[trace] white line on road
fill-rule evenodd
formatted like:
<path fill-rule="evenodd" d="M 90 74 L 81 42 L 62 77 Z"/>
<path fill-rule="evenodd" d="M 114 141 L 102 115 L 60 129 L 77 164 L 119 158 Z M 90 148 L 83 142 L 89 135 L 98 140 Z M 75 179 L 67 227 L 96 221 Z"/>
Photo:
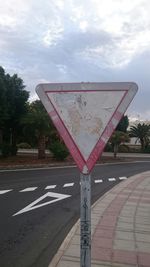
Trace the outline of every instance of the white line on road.
<path fill-rule="evenodd" d="M 116 179 L 114 178 L 108 178 L 109 181 L 116 181 Z"/>
<path fill-rule="evenodd" d="M 119 177 L 119 180 L 123 180 L 127 179 L 127 177 Z"/>
<path fill-rule="evenodd" d="M 39 187 L 29 187 L 24 189 L 23 189 L 18 192 L 31 192 L 37 189 Z M 53 189 L 57 187 L 57 185 L 49 185 L 45 187 L 45 190 Z M 73 185 L 76 183 L 67 183 L 63 185 L 64 188 L 69 187 L 75 186 Z M 0 190 L 0 195 L 3 194 L 7 193 L 13 190 L 14 189 L 10 189 L 8 190 Z M 94 182 L 96 184 L 104 182 L 102 179 L 95 179 Z M 117 178 L 108 178 L 108 181 L 112 182 L 117 180 L 115 179 Z M 124 176 L 123 176 L 118 178 L 120 179 L 118 180 L 124 180 L 128 178 Z"/>
<path fill-rule="evenodd" d="M 4 194 L 13 190 L 14 189 L 11 189 L 7 190 L 0 190 L 0 194 Z"/>
<path fill-rule="evenodd" d="M 31 211 L 31 210 L 39 208 L 44 206 L 47 205 L 51 204 L 60 200 L 63 200 L 69 197 L 71 197 L 71 195 L 59 194 L 60 193 L 48 192 L 42 196 L 34 201 L 24 208 L 18 212 L 11 216 L 17 216 L 15 215 L 21 214 L 25 212 Z M 55 198 L 51 200 L 43 203 L 43 201 L 42 203 L 37 205 L 37 203 L 41 202 L 43 199 L 48 198 L 48 197 L 53 198 Z"/>
<path fill-rule="evenodd" d="M 96 183 L 102 183 L 104 181 L 102 179 L 98 179 L 98 180 L 93 181 Z"/>
<path fill-rule="evenodd" d="M 57 188 L 56 187 L 56 185 L 50 185 L 45 187 L 46 190 L 51 189 Z"/>
<path fill-rule="evenodd" d="M 28 187 L 30 188 L 26 188 L 18 192 L 28 192 L 33 191 L 37 189 L 37 187 Z"/>
<path fill-rule="evenodd" d="M 63 187 L 70 187 L 74 185 L 74 183 L 66 183 L 66 185 L 65 183 Z"/>

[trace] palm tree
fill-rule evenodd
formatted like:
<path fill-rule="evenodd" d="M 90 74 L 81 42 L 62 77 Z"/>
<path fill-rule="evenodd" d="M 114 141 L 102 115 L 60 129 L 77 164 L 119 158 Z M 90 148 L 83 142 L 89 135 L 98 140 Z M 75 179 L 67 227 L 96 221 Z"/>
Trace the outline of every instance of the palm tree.
<path fill-rule="evenodd" d="M 143 124 L 139 123 L 138 122 L 137 126 L 131 126 L 130 130 L 129 134 L 130 132 L 130 137 L 136 137 L 138 141 L 139 139 L 141 144 L 141 149 L 144 150 L 148 144 L 149 143 L 150 129 L 150 125 L 148 125 L 144 123 Z"/>
<path fill-rule="evenodd" d="M 114 154 L 114 158 L 116 158 L 120 144 L 125 142 L 129 142 L 129 138 L 130 139 L 128 134 L 120 131 L 115 131 L 112 135 L 110 139 L 110 142 L 113 148 Z"/>

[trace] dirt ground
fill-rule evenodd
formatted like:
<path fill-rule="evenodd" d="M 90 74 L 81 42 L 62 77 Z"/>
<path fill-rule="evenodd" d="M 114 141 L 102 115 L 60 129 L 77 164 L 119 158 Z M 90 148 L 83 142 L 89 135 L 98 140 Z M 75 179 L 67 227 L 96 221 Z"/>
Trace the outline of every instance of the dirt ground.
<path fill-rule="evenodd" d="M 41 166 L 46 167 L 44 166 L 61 165 L 71 165 L 75 164 L 73 159 L 72 159 L 70 155 L 66 160 L 62 161 L 57 161 L 49 155 L 47 155 L 45 159 L 38 159 L 36 154 L 22 154 L 12 157 L 4 158 L 0 158 L 0 169 L 5 168 L 9 168 L 17 166 L 18 167 L 27 167 L 31 166 L 36 167 Z M 107 163 L 114 162 L 127 161 L 131 161 L 131 159 L 117 157 L 115 160 L 113 157 L 106 157 L 102 156 L 100 160 L 98 160 L 98 163 Z"/>

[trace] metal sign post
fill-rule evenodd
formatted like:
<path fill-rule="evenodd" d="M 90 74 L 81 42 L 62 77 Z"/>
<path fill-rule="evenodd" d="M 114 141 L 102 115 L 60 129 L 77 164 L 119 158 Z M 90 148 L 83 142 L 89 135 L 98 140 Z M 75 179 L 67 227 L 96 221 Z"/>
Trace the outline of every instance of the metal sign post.
<path fill-rule="evenodd" d="M 80 216 L 80 226 L 81 232 L 80 251 L 80 266 L 83 267 L 90 267 L 91 265 L 91 178 L 90 174 L 84 174 L 80 173 L 81 189 L 81 197 Z"/>

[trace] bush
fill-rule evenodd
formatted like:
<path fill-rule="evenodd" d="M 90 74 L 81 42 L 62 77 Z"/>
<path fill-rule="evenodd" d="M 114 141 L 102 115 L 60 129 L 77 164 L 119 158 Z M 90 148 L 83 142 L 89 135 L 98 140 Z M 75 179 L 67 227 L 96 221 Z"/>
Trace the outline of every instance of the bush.
<path fill-rule="evenodd" d="M 66 158 L 69 154 L 69 153 L 65 145 L 59 141 L 56 141 L 52 143 L 49 147 L 50 151 L 52 152 L 55 159 L 60 160 L 65 160 Z"/>
<path fill-rule="evenodd" d="M 129 147 L 127 145 L 123 144 L 119 146 L 119 151 L 118 152 L 124 153 L 128 153 L 129 151 Z"/>
<path fill-rule="evenodd" d="M 17 143 L 17 147 L 21 149 L 31 149 L 31 148 L 30 144 L 23 142 L 18 144 Z"/>
<path fill-rule="evenodd" d="M 142 153 L 150 153 L 150 146 L 146 147 L 146 148 L 142 150 Z"/>
<path fill-rule="evenodd" d="M 130 153 L 140 153 L 141 151 L 141 150 L 140 146 L 137 146 L 133 145 L 135 146 L 131 145 L 129 147 Z"/>

